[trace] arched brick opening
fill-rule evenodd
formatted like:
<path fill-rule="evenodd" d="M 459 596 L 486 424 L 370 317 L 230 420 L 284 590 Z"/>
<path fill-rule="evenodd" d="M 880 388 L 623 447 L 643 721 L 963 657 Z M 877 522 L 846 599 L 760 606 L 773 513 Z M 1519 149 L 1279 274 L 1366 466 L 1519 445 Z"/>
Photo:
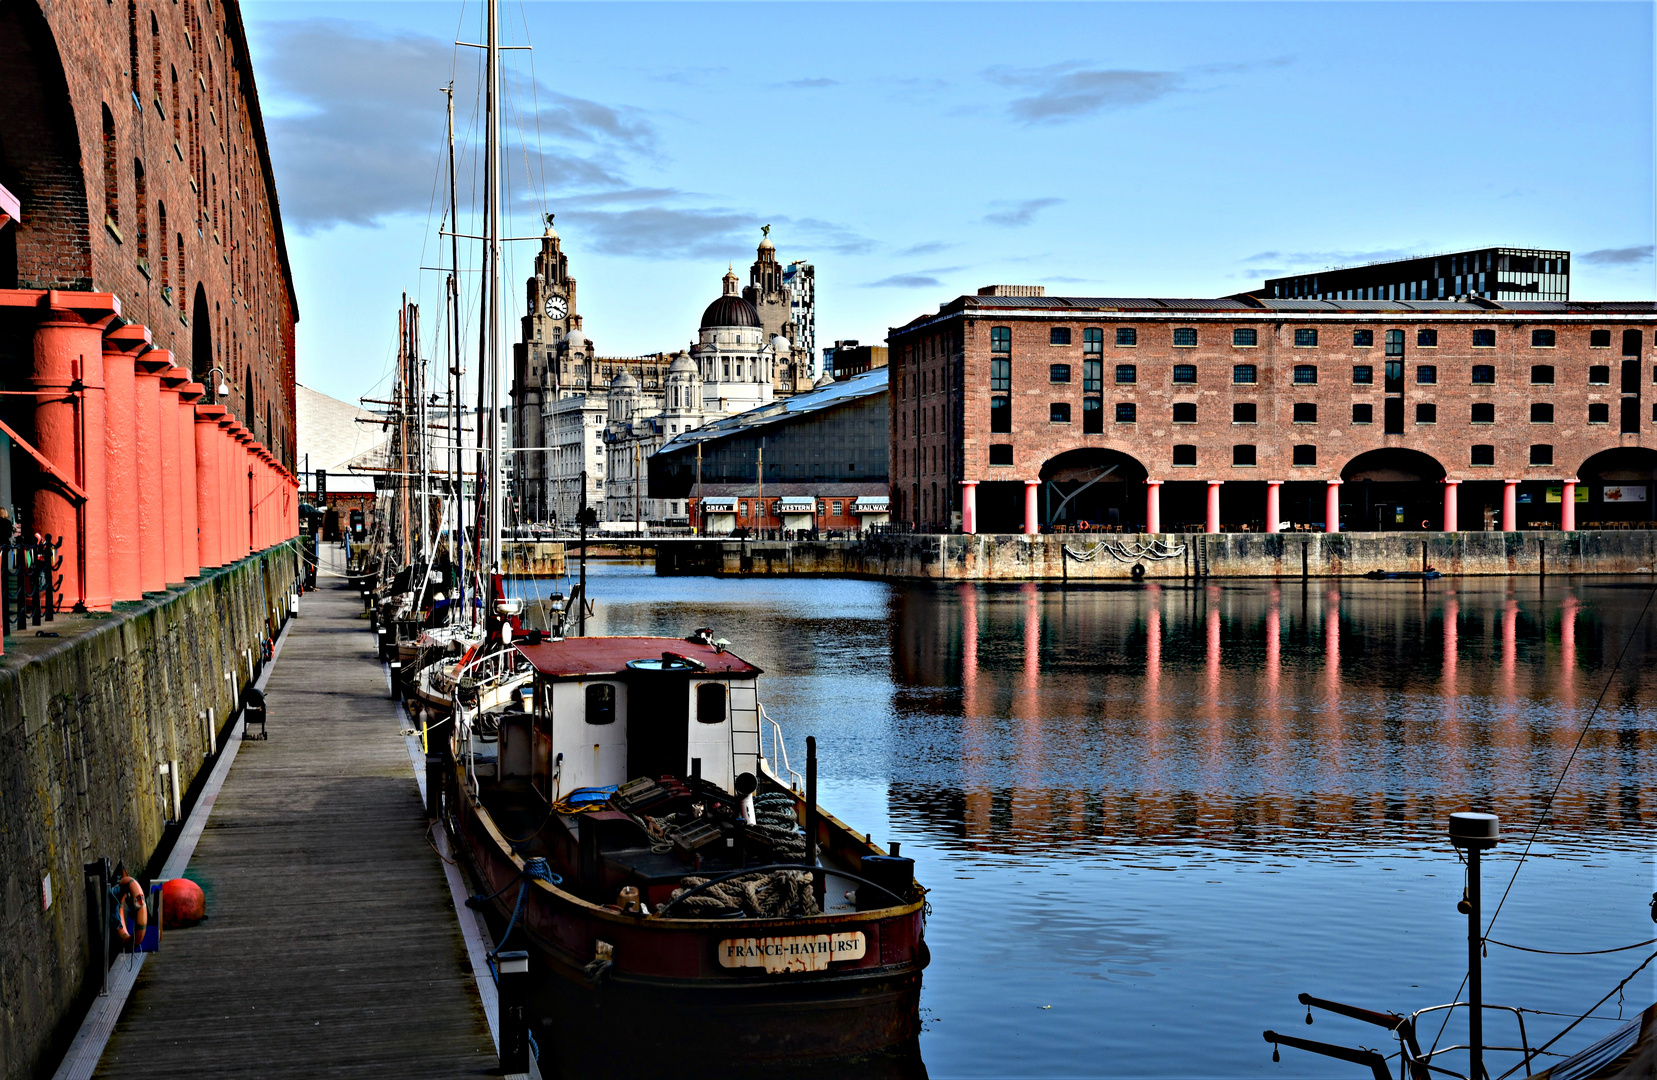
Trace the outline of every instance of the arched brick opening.
<path fill-rule="evenodd" d="M 1578 528 L 1648 526 L 1657 516 L 1657 450 L 1641 447 L 1620 447 L 1599 452 L 1586 459 L 1576 471 L 1580 490 L 1587 489 L 1586 499 L 1576 505 Z"/>
<path fill-rule="evenodd" d="M 1341 473 L 1342 485 L 1340 498 L 1344 524 L 1347 529 L 1363 531 L 1419 531 L 1439 528 L 1443 512 L 1442 482 L 1446 475 L 1444 466 L 1427 453 L 1399 447 L 1387 447 L 1359 454 L 1346 463 Z"/>
<path fill-rule="evenodd" d="M 1040 472 L 1041 487 L 1038 502 L 1040 520 L 1045 528 L 1065 527 L 1075 528 L 1085 521 L 1090 528 L 1110 527 L 1132 532 L 1140 531 L 1145 523 L 1145 481 L 1148 474 L 1144 465 L 1130 454 L 1108 448 L 1081 448 L 1064 452 L 1046 461 Z"/>
<path fill-rule="evenodd" d="M 18 198 L 23 210 L 23 220 L 0 230 L 0 288 L 57 288 L 87 290 L 92 288 L 90 229 L 81 148 L 61 59 L 53 34 L 35 3 L 0 3 L 0 81 L 5 103 L 0 120 L 0 183 Z"/>

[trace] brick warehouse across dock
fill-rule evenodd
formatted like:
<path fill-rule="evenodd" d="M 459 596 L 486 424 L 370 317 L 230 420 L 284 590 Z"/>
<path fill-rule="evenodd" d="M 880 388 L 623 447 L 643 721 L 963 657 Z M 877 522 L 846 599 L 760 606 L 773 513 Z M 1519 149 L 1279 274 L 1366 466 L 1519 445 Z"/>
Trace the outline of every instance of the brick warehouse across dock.
<path fill-rule="evenodd" d="M 33 1076 L 59 1053 L 96 984 L 81 877 L 83 862 L 110 855 L 141 871 L 177 830 L 176 812 L 214 759 L 228 719 L 286 613 L 296 565 L 282 545 L 297 532 L 294 413 L 294 294 L 260 110 L 238 5 L 224 0 L 69 0 L 51 4 L 22 0 L 0 6 L 0 394 L 0 498 L 22 531 L 62 539 L 56 639 L 13 633 L 0 660 L 0 924 L 0 1078 Z"/>
<path fill-rule="evenodd" d="M 1619 526 L 1651 521 L 1657 469 L 1657 305 L 1648 302 L 1342 301 L 1275 300 L 1244 296 L 1211 300 L 1056 298 L 1014 285 L 958 298 L 890 333 L 893 406 L 890 429 L 895 520 L 938 531 L 1065 531 L 1085 526 L 1134 532 L 1317 529 L 1393 530 Z"/>

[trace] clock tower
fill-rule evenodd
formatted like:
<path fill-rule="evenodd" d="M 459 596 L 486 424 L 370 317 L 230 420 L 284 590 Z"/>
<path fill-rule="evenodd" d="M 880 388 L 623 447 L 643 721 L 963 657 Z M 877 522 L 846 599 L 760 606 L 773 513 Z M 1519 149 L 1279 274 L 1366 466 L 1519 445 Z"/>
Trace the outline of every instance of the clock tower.
<path fill-rule="evenodd" d="M 553 225 L 553 215 L 549 214 L 541 245 L 534 262 L 534 274 L 526 281 L 526 309 L 521 321 L 521 341 L 514 346 L 512 393 L 512 443 L 517 447 L 545 447 L 542 402 L 556 396 L 564 381 L 561 377 L 559 346 L 581 324 L 576 308 L 576 281 L 568 272 L 567 256 L 561 250 L 561 240 Z M 516 454 L 516 492 L 522 521 L 547 521 L 543 454 Z"/>

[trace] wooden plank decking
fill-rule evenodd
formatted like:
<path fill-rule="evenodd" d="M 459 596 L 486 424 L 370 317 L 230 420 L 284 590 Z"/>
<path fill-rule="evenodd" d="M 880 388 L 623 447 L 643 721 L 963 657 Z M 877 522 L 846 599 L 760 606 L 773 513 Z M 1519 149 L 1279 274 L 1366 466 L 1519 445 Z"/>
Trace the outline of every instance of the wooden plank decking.
<path fill-rule="evenodd" d="M 149 958 L 95 1073 L 99 1077 L 454 1077 L 498 1074 L 495 1054 L 439 859 L 424 837 L 425 818 L 396 711 L 355 593 L 338 577 L 325 575 L 306 598 L 268 681 L 269 740 L 241 746 L 187 873 L 207 891 L 209 919 L 194 928 L 168 932 L 161 952 Z"/>

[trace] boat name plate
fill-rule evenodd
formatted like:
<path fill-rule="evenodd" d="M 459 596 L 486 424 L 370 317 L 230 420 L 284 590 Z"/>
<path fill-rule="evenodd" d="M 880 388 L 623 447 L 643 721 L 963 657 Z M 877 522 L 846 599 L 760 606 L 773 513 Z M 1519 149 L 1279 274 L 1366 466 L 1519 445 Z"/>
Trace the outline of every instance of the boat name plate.
<path fill-rule="evenodd" d="M 842 933 L 778 937 L 725 939 L 719 942 L 718 951 L 720 965 L 725 968 L 762 967 L 771 974 L 789 971 L 825 971 L 831 961 L 847 961 L 864 958 L 867 942 L 862 931 Z"/>

